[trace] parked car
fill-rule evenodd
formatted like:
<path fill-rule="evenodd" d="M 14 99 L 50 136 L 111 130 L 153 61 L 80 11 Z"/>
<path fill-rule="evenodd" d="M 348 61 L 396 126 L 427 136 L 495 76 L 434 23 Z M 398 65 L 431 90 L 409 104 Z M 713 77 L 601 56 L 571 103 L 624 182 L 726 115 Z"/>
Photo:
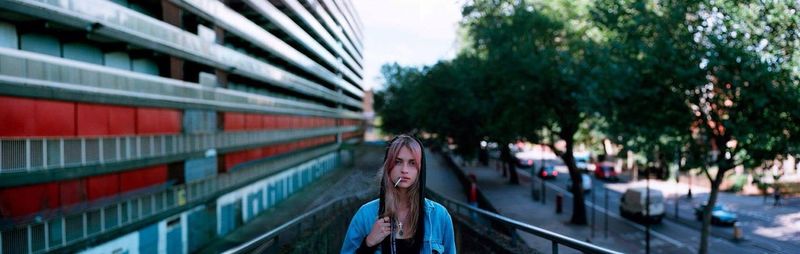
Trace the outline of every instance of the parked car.
<path fill-rule="evenodd" d="M 529 158 L 521 158 L 517 157 L 517 166 L 520 168 L 529 168 L 533 166 L 534 164 L 534 160 Z"/>
<path fill-rule="evenodd" d="M 614 168 L 614 164 L 608 161 L 604 161 L 596 164 L 594 172 L 596 178 L 601 179 L 613 181 L 618 181 L 619 179 L 617 174 Z"/>
<path fill-rule="evenodd" d="M 545 179 L 553 179 L 557 177 L 558 173 L 553 165 L 547 165 L 546 167 L 540 168 L 537 174 L 538 177 Z"/>
<path fill-rule="evenodd" d="M 627 189 L 621 198 L 619 210 L 622 216 L 630 219 L 639 220 L 648 223 L 660 223 L 663 217 L 665 212 L 662 192 L 651 188 L 649 191 L 649 215 L 646 209 L 648 200 L 647 199 L 647 189 L 643 187 L 635 187 Z"/>
<path fill-rule="evenodd" d="M 711 224 L 720 225 L 732 225 L 736 223 L 738 219 L 736 214 L 732 212 L 726 207 L 720 204 L 716 204 L 711 211 Z M 697 220 L 701 221 L 702 219 L 703 211 L 707 204 L 702 204 L 695 207 L 694 212 Z"/>
<path fill-rule="evenodd" d="M 592 190 L 592 182 L 591 178 L 588 174 L 584 173 L 581 173 L 581 181 L 582 189 L 584 192 L 588 192 Z M 567 184 L 567 189 L 571 191 L 572 189 L 572 181 L 570 180 Z"/>
<path fill-rule="evenodd" d="M 582 171 L 587 171 L 591 170 L 594 166 L 589 162 L 590 158 L 590 154 L 587 152 L 583 152 L 579 153 L 577 151 L 574 155 L 575 164 L 577 168 L 578 169 Z"/>

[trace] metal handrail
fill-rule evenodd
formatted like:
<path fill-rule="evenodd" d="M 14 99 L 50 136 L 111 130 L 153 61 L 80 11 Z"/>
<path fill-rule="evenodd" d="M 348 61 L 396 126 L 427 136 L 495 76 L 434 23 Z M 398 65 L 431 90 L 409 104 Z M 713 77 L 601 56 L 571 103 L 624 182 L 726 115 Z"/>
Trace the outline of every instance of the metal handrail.
<path fill-rule="evenodd" d="M 267 243 L 274 243 L 277 238 L 284 232 L 310 219 L 315 219 L 316 214 L 331 207 L 344 205 L 363 199 L 366 193 L 366 191 L 358 194 L 338 198 L 328 202 L 289 221 L 245 243 L 230 249 L 223 252 L 223 254 L 229 254 L 250 253 L 260 249 Z"/>
<path fill-rule="evenodd" d="M 435 199 L 439 199 L 448 210 L 453 211 L 455 206 L 456 211 L 464 210 L 484 216 L 492 220 L 492 222 L 496 222 L 508 227 L 526 232 L 551 241 L 552 245 L 552 253 L 558 253 L 558 245 L 562 245 L 584 252 L 591 253 L 614 254 L 621 254 L 621 252 L 611 250 L 581 241 L 541 228 L 518 221 L 504 216 L 471 206 L 462 202 L 447 198 L 429 189 L 428 192 Z"/>
<path fill-rule="evenodd" d="M 552 253 L 558 253 L 558 245 L 562 245 L 587 253 L 616 254 L 622 253 L 580 241 L 548 230 L 547 230 L 517 221 L 501 215 L 470 206 L 464 203 L 447 198 L 429 189 L 428 190 L 429 195 L 438 201 L 441 201 L 445 207 L 452 212 L 464 210 L 482 215 L 497 223 L 538 236 L 552 242 Z M 271 243 L 275 243 L 278 237 L 284 232 L 312 218 L 318 213 L 332 206 L 350 202 L 358 199 L 364 193 L 340 198 L 328 202 L 285 223 L 245 243 L 223 252 L 225 254 L 230 254 L 249 253 L 259 249 L 266 244 Z"/>

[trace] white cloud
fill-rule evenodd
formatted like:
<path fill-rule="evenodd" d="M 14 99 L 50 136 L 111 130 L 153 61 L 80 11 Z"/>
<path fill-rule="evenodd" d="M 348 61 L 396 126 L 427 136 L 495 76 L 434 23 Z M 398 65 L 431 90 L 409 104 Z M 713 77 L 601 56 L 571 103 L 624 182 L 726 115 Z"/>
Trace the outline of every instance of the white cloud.
<path fill-rule="evenodd" d="M 364 25 L 364 76 L 365 88 L 379 87 L 380 66 L 387 63 L 397 62 L 403 65 L 410 65 L 419 66 L 432 64 L 439 60 L 452 58 L 456 52 L 456 33 L 461 16 L 461 1 L 451 0 L 354 0 L 353 3 L 359 14 Z"/>

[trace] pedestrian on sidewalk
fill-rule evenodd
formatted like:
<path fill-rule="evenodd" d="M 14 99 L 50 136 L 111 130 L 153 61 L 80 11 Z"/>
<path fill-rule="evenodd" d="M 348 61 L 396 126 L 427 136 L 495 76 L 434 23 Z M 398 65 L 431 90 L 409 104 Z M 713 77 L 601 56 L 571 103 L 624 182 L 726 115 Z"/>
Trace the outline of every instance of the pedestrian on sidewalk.
<path fill-rule="evenodd" d="M 452 220 L 447 210 L 441 205 L 425 198 L 425 178 L 426 173 L 424 149 L 420 141 L 408 135 L 399 135 L 389 142 L 385 155 L 383 165 L 379 170 L 380 180 L 380 197 L 362 206 L 356 213 L 351 221 L 340 253 L 390 253 L 443 253 L 452 254 L 456 252 Z"/>
<path fill-rule="evenodd" d="M 777 206 L 781 205 L 781 197 L 780 186 L 777 184 L 775 184 L 774 187 L 774 201 L 773 206 Z"/>

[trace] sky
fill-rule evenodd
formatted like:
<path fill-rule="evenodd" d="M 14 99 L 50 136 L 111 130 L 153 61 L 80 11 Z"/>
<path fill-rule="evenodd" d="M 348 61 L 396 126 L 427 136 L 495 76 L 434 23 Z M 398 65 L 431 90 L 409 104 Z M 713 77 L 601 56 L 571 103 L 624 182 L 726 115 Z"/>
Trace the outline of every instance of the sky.
<path fill-rule="evenodd" d="M 380 68 L 383 64 L 396 62 L 404 66 L 420 66 L 433 64 L 440 60 L 453 58 L 457 52 L 457 34 L 458 23 L 461 18 L 461 1 L 457 0 L 352 0 L 364 26 L 364 84 L 366 89 L 374 88 L 378 90 L 381 85 L 380 76 Z"/>

